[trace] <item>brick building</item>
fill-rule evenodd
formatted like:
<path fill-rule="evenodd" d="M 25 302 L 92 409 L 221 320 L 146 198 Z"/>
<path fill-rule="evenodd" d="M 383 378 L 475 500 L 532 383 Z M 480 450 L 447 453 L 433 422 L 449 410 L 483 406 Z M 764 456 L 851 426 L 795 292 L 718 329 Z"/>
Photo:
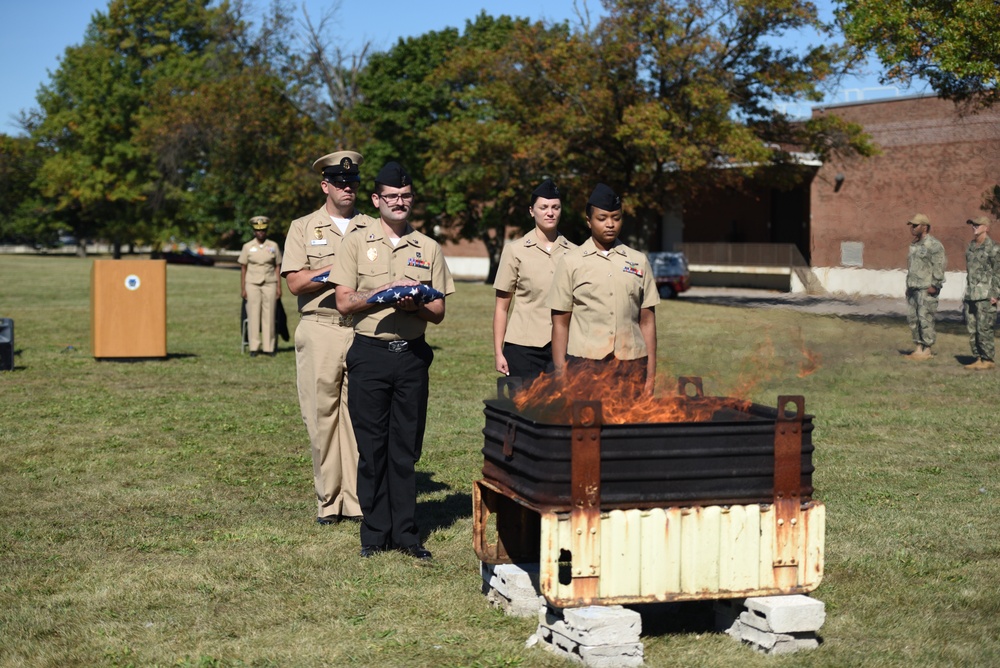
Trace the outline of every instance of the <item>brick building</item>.
<path fill-rule="evenodd" d="M 932 223 L 931 233 L 943 242 L 946 251 L 948 274 L 943 297 L 960 299 L 964 289 L 964 251 L 972 235 L 966 219 L 980 215 L 984 193 L 1000 182 L 1000 109 L 968 110 L 934 96 L 915 96 L 814 108 L 814 117 L 829 113 L 862 125 L 883 153 L 878 157 L 830 161 L 820 167 L 812 179 L 809 193 L 810 265 L 827 290 L 866 294 L 903 294 L 909 233 L 904 223 L 915 212 L 927 213 Z"/>
<path fill-rule="evenodd" d="M 798 249 L 798 260 L 811 266 L 813 282 L 831 292 L 903 295 L 909 233 L 904 223 L 916 212 L 926 213 L 932 221 L 932 232 L 946 247 L 948 274 L 942 297 L 960 300 L 964 291 L 965 269 L 964 252 L 972 233 L 965 221 L 980 214 L 984 193 L 1000 182 L 1000 109 L 968 110 L 930 94 L 815 107 L 812 115 L 831 114 L 862 125 L 883 153 L 873 158 L 833 159 L 824 164 L 806 155 L 798 156 L 799 184 L 780 188 L 763 185 L 741 191 L 724 190 L 684 203 L 682 211 L 666 215 L 658 234 L 646 244 L 651 251 L 679 246 L 703 259 L 693 262 L 694 284 L 748 285 L 804 289 L 806 281 L 801 273 L 786 266 L 740 266 L 738 260 L 714 267 L 705 258 L 717 253 L 748 256 L 765 255 L 776 246 Z M 481 241 L 445 246 L 445 252 L 463 275 L 484 275 L 487 264 Z M 1000 225 L 992 236 L 1000 242 Z"/>

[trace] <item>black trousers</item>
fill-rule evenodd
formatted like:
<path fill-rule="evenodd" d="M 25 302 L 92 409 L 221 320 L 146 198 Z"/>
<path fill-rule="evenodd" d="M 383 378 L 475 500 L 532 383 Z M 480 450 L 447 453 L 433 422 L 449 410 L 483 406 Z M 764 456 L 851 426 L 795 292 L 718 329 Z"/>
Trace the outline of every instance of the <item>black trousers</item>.
<path fill-rule="evenodd" d="M 409 342 L 406 351 L 396 352 L 389 349 L 386 342 L 358 335 L 347 354 L 348 386 L 348 405 L 359 450 L 357 492 L 364 518 L 361 525 L 361 544 L 366 546 L 409 547 L 420 543 L 419 530 L 415 522 L 416 492 L 415 465 L 421 454 L 428 398 L 428 370 L 433 360 L 433 352 L 423 337 Z"/>
<path fill-rule="evenodd" d="M 509 376 L 520 378 L 525 387 L 544 372 L 551 372 L 553 368 L 551 348 L 551 342 L 543 347 L 534 347 L 508 343 L 504 343 L 502 350 L 508 364 Z"/>

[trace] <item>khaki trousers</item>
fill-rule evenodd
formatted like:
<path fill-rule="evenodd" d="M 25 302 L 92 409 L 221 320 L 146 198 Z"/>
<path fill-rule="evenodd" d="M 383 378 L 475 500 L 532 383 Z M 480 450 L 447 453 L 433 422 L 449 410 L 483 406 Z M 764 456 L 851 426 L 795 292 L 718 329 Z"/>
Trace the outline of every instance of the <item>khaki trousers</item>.
<path fill-rule="evenodd" d="M 311 444 L 318 517 L 345 516 L 358 517 L 362 515 L 357 495 L 358 450 L 350 417 L 347 409 L 348 381 L 346 371 L 346 356 L 354 338 L 353 327 L 338 324 L 339 316 L 304 315 L 296 329 L 294 338 L 296 353 L 297 381 L 300 406 Z"/>
<path fill-rule="evenodd" d="M 263 351 L 265 353 L 273 353 L 276 347 L 275 308 L 277 297 L 277 284 L 272 282 L 259 285 L 246 284 L 249 346 L 249 352 Z"/>

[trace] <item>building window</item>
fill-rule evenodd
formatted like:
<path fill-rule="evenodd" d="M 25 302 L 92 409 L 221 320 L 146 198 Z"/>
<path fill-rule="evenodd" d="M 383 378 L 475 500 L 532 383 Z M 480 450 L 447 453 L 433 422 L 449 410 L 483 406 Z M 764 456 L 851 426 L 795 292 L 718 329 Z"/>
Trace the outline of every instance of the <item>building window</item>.
<path fill-rule="evenodd" d="M 861 242 L 841 242 L 841 266 L 859 267 L 863 267 L 863 252 L 864 244 Z"/>

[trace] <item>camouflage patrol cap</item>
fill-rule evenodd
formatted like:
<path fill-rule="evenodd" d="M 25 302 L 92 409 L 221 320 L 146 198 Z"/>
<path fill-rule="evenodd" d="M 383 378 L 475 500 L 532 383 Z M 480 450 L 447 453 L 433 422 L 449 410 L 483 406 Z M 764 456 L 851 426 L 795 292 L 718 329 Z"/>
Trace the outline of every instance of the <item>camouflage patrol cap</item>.
<path fill-rule="evenodd" d="M 965 223 L 972 225 L 982 225 L 987 227 L 991 227 L 991 222 L 989 218 L 985 216 L 980 216 L 973 219 L 968 219 Z"/>
<path fill-rule="evenodd" d="M 267 230 L 269 223 L 269 218 L 265 216 L 255 216 L 250 219 L 251 228 L 256 231 L 257 230 Z"/>
<path fill-rule="evenodd" d="M 930 225 L 930 221 L 928 217 L 921 213 L 916 213 L 907 221 L 907 225 Z"/>

